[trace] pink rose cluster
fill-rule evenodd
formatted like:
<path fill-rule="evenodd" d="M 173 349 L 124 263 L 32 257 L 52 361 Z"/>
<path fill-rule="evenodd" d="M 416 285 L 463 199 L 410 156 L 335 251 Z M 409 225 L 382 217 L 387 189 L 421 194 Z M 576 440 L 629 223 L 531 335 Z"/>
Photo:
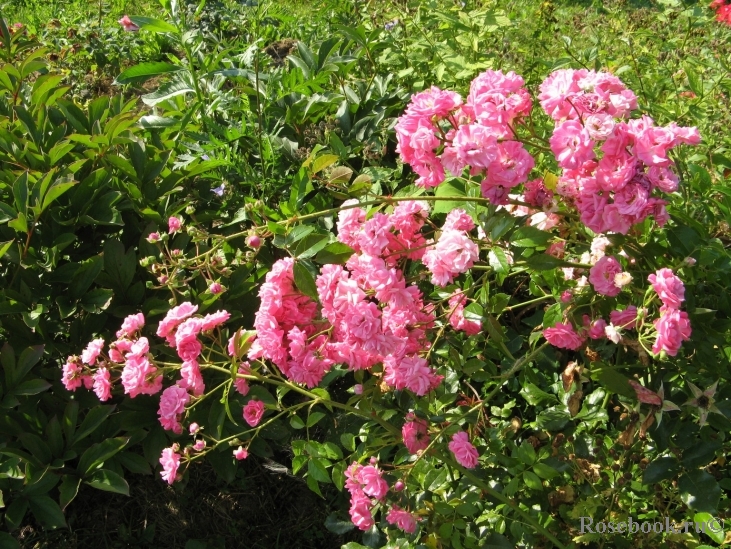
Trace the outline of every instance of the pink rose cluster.
<path fill-rule="evenodd" d="M 433 284 L 443 287 L 452 282 L 456 276 L 469 270 L 479 257 L 479 249 L 476 243 L 470 238 L 469 233 L 475 226 L 473 220 L 464 210 L 456 209 L 448 214 L 439 237 L 434 245 L 429 247 L 422 257 L 422 261 L 432 275 L 431 280 Z"/>
<path fill-rule="evenodd" d="M 373 515 L 373 509 L 377 502 L 384 504 L 389 488 L 388 482 L 382 477 L 382 471 L 376 466 L 376 460 L 372 457 L 371 464 L 364 466 L 354 462 L 345 472 L 346 481 L 345 486 L 350 493 L 350 514 L 352 523 L 365 532 L 375 525 Z M 396 505 L 392 505 L 385 518 L 390 524 L 395 525 L 406 533 L 415 533 L 417 526 L 416 517 L 411 513 L 402 509 Z M 398 481 L 394 486 L 395 492 L 397 487 Z"/>
<path fill-rule="evenodd" d="M 396 265 L 399 258 L 407 257 L 418 258 L 419 252 L 409 251 L 415 247 L 423 247 L 425 242 L 420 232 L 427 214 L 425 206 L 417 202 L 399 203 L 391 215 L 377 213 L 366 222 L 366 212 L 360 208 L 342 209 L 338 222 L 339 240 L 353 247 L 355 252 L 344 265 L 324 265 L 315 281 L 319 303 L 299 292 L 294 283 L 294 260 L 290 258 L 277 261 L 260 289 L 261 304 L 255 318 L 256 339 L 248 352 L 249 359 L 265 358 L 272 361 L 289 379 L 312 387 L 318 384 L 333 364 L 344 364 L 353 370 L 367 369 L 379 363 L 384 364 L 384 381 L 396 389 L 408 389 L 420 396 L 435 388 L 442 380 L 418 354 L 429 347 L 427 332 L 434 324 L 435 316 L 432 308 L 424 303 L 422 294 L 416 285 L 407 283 L 403 273 Z"/>
<path fill-rule="evenodd" d="M 221 311 L 201 317 L 193 317 L 198 307 L 186 302 L 171 309 L 157 327 L 157 335 L 166 339 L 167 343 L 176 350 L 182 362 L 180 369 L 181 377 L 176 384 L 163 390 L 163 376 L 151 360 L 149 339 L 139 334 L 145 323 L 144 315 L 140 313 L 127 316 L 116 335 L 117 339 L 109 344 L 108 352 L 104 354 L 104 339 L 93 339 L 79 357 L 71 355 L 63 367 L 62 381 L 67 390 L 74 391 L 83 384 L 87 389 L 93 389 L 101 401 L 110 399 L 113 383 L 112 372 L 119 372 L 118 379 L 124 388 L 124 393 L 133 398 L 141 394 L 154 395 L 162 391 L 158 413 L 160 422 L 163 427 L 178 434 L 182 433 L 181 418 L 190 399 L 202 395 L 205 388 L 198 360 L 203 346 L 198 336 L 209 332 L 230 318 L 229 312 Z"/>
<path fill-rule="evenodd" d="M 685 300 L 685 288 L 681 280 L 669 268 L 663 268 L 648 276 L 648 280 L 652 285 L 653 289 L 659 297 L 663 304 L 660 309 L 660 317 L 653 322 L 657 332 L 657 338 L 652 348 L 653 353 L 665 352 L 671 356 L 675 356 L 684 341 L 689 340 L 691 333 L 691 328 L 689 318 L 686 312 L 680 310 L 681 303 Z"/>
<path fill-rule="evenodd" d="M 535 163 L 533 158 L 515 138 L 514 125 L 531 111 L 532 101 L 521 77 L 515 73 L 489 70 L 477 76 L 472 82 L 468 97 L 464 102 L 459 94 L 434 87 L 413 96 L 404 114 L 399 119 L 396 126 L 397 150 L 403 159 L 419 176 L 415 184 L 427 188 L 436 187 L 444 181 L 447 172 L 459 177 L 467 167 L 472 176 L 480 175 L 482 195 L 497 204 L 506 203 L 509 189 L 525 182 Z"/>
<path fill-rule="evenodd" d="M 637 108 L 637 98 L 618 78 L 608 73 L 585 70 L 562 69 L 554 72 L 541 84 L 538 98 L 544 110 L 557 123 L 549 144 L 562 171 L 555 191 L 578 208 L 583 223 L 596 233 L 614 232 L 626 235 L 631 226 L 652 215 L 661 227 L 667 220 L 666 201 L 654 195 L 655 191 L 672 194 L 678 187 L 678 178 L 672 170 L 673 162 L 667 155 L 670 150 L 680 144 L 699 144 L 700 136 L 696 128 L 680 127 L 673 123 L 665 127 L 657 126 L 649 116 L 628 120 L 630 113 Z"/>

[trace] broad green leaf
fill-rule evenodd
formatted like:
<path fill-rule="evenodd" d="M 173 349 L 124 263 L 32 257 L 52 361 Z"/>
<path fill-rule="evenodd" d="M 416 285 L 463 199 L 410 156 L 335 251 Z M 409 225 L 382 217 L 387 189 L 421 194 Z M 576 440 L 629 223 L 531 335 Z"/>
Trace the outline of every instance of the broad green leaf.
<path fill-rule="evenodd" d="M 663 480 L 671 479 L 677 475 L 680 469 L 677 459 L 673 457 L 660 457 L 649 464 L 644 471 L 642 479 L 642 484 L 649 485 L 655 484 Z"/>
<path fill-rule="evenodd" d="M 190 84 L 182 79 L 177 79 L 164 84 L 156 91 L 142 96 L 142 102 L 149 106 L 153 106 L 179 95 L 187 93 L 195 93 L 194 87 Z"/>
<path fill-rule="evenodd" d="M 81 478 L 65 474 L 59 487 L 59 503 L 62 510 L 64 510 L 75 498 L 78 493 L 81 482 Z"/>
<path fill-rule="evenodd" d="M 717 507 L 721 493 L 721 489 L 714 477 L 705 471 L 699 469 L 686 472 L 678 479 L 678 489 L 682 501 L 690 508 L 700 512 L 716 513 Z"/>
<path fill-rule="evenodd" d="M 120 437 L 116 438 L 111 438 L 95 444 L 89 447 L 82 455 L 79 461 L 78 468 L 81 474 L 85 475 L 98 466 L 102 464 L 107 460 L 122 450 L 126 446 L 129 441 L 129 437 Z"/>
<path fill-rule="evenodd" d="M 90 410 L 87 414 L 73 437 L 73 445 L 89 435 L 106 420 L 109 415 L 115 409 L 115 405 L 100 405 Z"/>
<path fill-rule="evenodd" d="M 112 471 L 104 469 L 99 469 L 94 471 L 91 475 L 85 482 L 91 486 L 100 490 L 117 493 L 129 496 L 129 486 L 125 479 L 118 474 Z"/>
<path fill-rule="evenodd" d="M 159 33 L 170 33 L 179 34 L 179 29 L 173 25 L 163 20 L 151 17 L 137 16 L 129 16 L 130 20 L 141 29 Z"/>
<path fill-rule="evenodd" d="M 182 66 L 164 62 L 145 62 L 131 67 L 120 74 L 115 81 L 115 85 L 121 85 L 133 83 L 141 83 L 151 78 L 159 75 L 172 73 L 184 70 Z"/>
<path fill-rule="evenodd" d="M 296 285 L 300 292 L 315 299 L 319 298 L 318 297 L 316 284 L 314 278 L 310 272 L 302 263 L 296 262 L 293 267 L 294 279 Z"/>
<path fill-rule="evenodd" d="M 331 483 L 330 475 L 327 470 L 327 466 L 329 466 L 329 462 L 323 458 L 311 458 L 308 463 L 308 474 L 313 478 L 319 482 L 326 483 Z"/>
<path fill-rule="evenodd" d="M 45 528 L 52 529 L 58 528 L 66 526 L 66 522 L 60 507 L 54 500 L 47 496 L 35 496 L 28 499 L 31 510 L 35 517 Z"/>

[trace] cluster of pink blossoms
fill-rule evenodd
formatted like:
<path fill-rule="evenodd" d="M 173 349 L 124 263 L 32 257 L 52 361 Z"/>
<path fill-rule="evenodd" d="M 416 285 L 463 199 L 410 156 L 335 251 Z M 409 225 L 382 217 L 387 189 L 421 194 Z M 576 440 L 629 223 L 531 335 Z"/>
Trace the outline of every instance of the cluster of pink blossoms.
<path fill-rule="evenodd" d="M 434 87 L 413 96 L 404 114 L 399 119 L 395 129 L 401 158 L 419 175 L 416 184 L 426 188 L 439 186 L 444 180 L 447 172 L 459 177 L 467 167 L 471 176 L 482 175 L 481 194 L 496 204 L 506 203 L 508 190 L 524 182 L 536 162 L 519 141 L 515 140 L 514 126 L 518 119 L 529 114 L 532 107 L 532 100 L 524 85 L 523 79 L 512 71 L 506 74 L 501 71 L 488 70 L 473 80 L 465 103 L 459 94 Z"/>
<path fill-rule="evenodd" d="M 653 322 L 657 332 L 657 338 L 652 348 L 653 352 L 657 354 L 663 351 L 672 357 L 676 355 L 683 342 L 690 338 L 691 330 L 689 319 L 687 313 L 679 309 L 685 298 L 685 289 L 681 280 L 669 268 L 663 268 L 647 277 L 663 304 L 660 310 L 660 317 Z"/>
<path fill-rule="evenodd" d="M 630 113 L 637 108 L 636 96 L 616 77 L 608 73 L 585 70 L 562 69 L 553 73 L 541 84 L 539 99 L 544 110 L 557 123 L 549 143 L 562 172 L 556 191 L 578 207 L 583 223 L 596 233 L 614 232 L 626 234 L 633 225 L 652 215 L 661 227 L 667 220 L 666 201 L 653 195 L 653 191 L 674 192 L 678 186 L 678 179 L 671 169 L 674 163 L 668 156 L 668 151 L 679 144 L 699 144 L 700 137 L 696 128 L 679 127 L 673 123 L 665 127 L 656 126 L 649 116 L 627 121 Z"/>
<path fill-rule="evenodd" d="M 388 483 L 382 477 L 382 472 L 377 466 L 377 461 L 371 457 L 371 464 L 364 466 L 354 462 L 345 472 L 346 479 L 345 486 L 351 494 L 350 514 L 352 522 L 361 530 L 368 531 L 375 523 L 372 510 L 376 502 L 384 502 L 389 489 Z M 416 517 L 411 513 L 402 509 L 396 505 L 392 505 L 386 517 L 387 521 L 407 533 L 412 533 L 416 532 L 417 522 Z M 394 486 L 394 490 L 402 489 L 402 483 L 397 482 Z"/>
<path fill-rule="evenodd" d="M 658 354 L 663 351 L 675 357 L 683 342 L 690 338 L 691 328 L 687 313 L 679 309 L 684 297 L 685 288 L 681 280 L 669 268 L 663 268 L 647 277 L 663 304 L 660 308 L 660 317 L 652 321 L 657 333 L 652 349 L 653 353 Z M 583 315 L 583 326 L 577 331 L 570 322 L 562 322 L 544 330 L 543 334 L 547 341 L 556 347 L 573 350 L 579 349 L 589 337 L 594 340 L 606 338 L 616 344 L 620 342 L 623 330 L 637 330 L 639 323 L 639 318 L 647 315 L 647 309 L 638 310 L 637 306 L 631 305 L 624 309 L 610 312 L 610 323 L 601 318 L 592 320 L 588 315 Z M 591 269 L 589 279 L 600 294 L 614 296 L 619 293 L 616 282 L 618 277 L 623 276 L 621 266 L 615 258 L 608 256 L 602 256 Z"/>
<path fill-rule="evenodd" d="M 378 213 L 366 222 L 366 213 L 361 207 L 342 210 L 338 222 L 339 240 L 353 247 L 355 252 L 344 266 L 332 264 L 323 266 L 316 280 L 319 304 L 295 289 L 293 272 L 294 260 L 290 258 L 277 261 L 260 289 L 261 304 L 255 319 L 256 338 L 248 353 L 250 360 L 264 358 L 273 362 L 289 379 L 312 387 L 318 384 L 333 364 L 344 364 L 353 370 L 367 369 L 379 363 L 384 364 L 384 381 L 396 389 L 408 389 L 422 397 L 442 380 L 418 354 L 428 348 L 427 330 L 433 326 L 435 317 L 432 308 L 424 303 L 422 294 L 415 285 L 407 284 L 402 271 L 395 266 L 400 257 L 418 258 L 424 254 L 425 241 L 420 232 L 427 214 L 425 206 L 417 202 L 399 203 L 391 215 Z"/>

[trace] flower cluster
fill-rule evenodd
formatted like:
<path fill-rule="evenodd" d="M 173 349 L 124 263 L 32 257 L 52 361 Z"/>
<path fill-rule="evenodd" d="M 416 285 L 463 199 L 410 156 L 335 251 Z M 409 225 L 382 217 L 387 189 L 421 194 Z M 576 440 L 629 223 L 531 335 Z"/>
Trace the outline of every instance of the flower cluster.
<path fill-rule="evenodd" d="M 260 290 L 261 305 L 255 319 L 256 338 L 248 354 L 249 359 L 265 358 L 272 361 L 289 379 L 312 387 L 318 384 L 332 365 L 343 364 L 353 370 L 366 369 L 383 362 L 385 382 L 396 389 L 408 389 L 422 397 L 442 380 L 418 354 L 428 348 L 427 331 L 434 323 L 434 314 L 415 285 L 407 284 L 403 272 L 395 264 L 400 257 L 416 258 L 424 254 L 425 241 L 420 231 L 426 217 L 426 207 L 417 201 L 398 204 L 391 215 L 377 213 L 366 221 L 366 213 L 361 207 L 342 210 L 338 220 L 339 240 L 356 250 L 344 266 L 333 264 L 323 266 L 316 280 L 319 304 L 298 291 L 294 283 L 294 260 L 290 258 L 277 261 Z"/>
<path fill-rule="evenodd" d="M 439 186 L 444 180 L 447 172 L 459 177 L 467 167 L 471 176 L 481 175 L 481 194 L 496 204 L 506 203 L 508 190 L 524 182 L 535 163 L 533 158 L 515 138 L 514 124 L 531 111 L 532 101 L 521 77 L 513 72 L 506 73 L 488 70 L 473 80 L 465 103 L 459 94 L 434 87 L 413 96 L 404 114 L 399 118 L 396 128 L 399 154 L 419 176 L 415 184 L 426 188 Z"/>
<path fill-rule="evenodd" d="M 373 509 L 376 502 L 384 503 L 389 489 L 388 483 L 382 477 L 382 472 L 377 466 L 377 461 L 371 457 L 371 464 L 364 466 L 354 461 L 345 472 L 346 481 L 345 486 L 350 493 L 350 514 L 352 522 L 361 530 L 368 531 L 375 523 L 373 516 Z M 392 505 L 386 517 L 387 521 L 407 533 L 415 533 L 417 526 L 416 517 L 411 513 L 402 509 L 396 505 Z M 394 490 L 398 491 L 398 481 L 394 486 Z"/>
<path fill-rule="evenodd" d="M 652 194 L 655 190 L 669 194 L 678 188 L 678 179 L 671 169 L 674 163 L 668 156 L 669 150 L 680 144 L 699 144 L 700 137 L 696 128 L 679 127 L 673 123 L 665 127 L 656 126 L 649 116 L 628 120 L 629 114 L 638 107 L 636 97 L 619 79 L 611 74 L 586 70 L 563 69 L 552 73 L 541 85 L 539 99 L 544 110 L 557 123 L 549 144 L 562 171 L 555 191 L 578 208 L 583 223 L 596 233 L 614 232 L 626 235 L 631 226 L 652 215 L 661 227 L 667 220 L 666 201 Z"/>
<path fill-rule="evenodd" d="M 687 313 L 679 310 L 681 304 L 684 299 L 685 289 L 681 280 L 669 268 L 663 268 L 647 277 L 663 304 L 660 310 L 660 317 L 653 322 L 657 332 L 657 338 L 652 348 L 653 354 L 663 352 L 675 357 L 683 341 L 690 339 L 691 329 Z"/>

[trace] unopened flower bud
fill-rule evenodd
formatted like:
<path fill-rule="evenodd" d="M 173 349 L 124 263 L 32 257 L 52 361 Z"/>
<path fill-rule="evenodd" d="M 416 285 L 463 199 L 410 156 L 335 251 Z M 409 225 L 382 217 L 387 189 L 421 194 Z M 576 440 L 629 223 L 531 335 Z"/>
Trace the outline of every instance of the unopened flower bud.
<path fill-rule="evenodd" d="M 359 395 L 361 395 L 363 392 L 363 388 L 362 384 L 357 384 L 353 387 L 354 393 L 354 394 Z"/>
<path fill-rule="evenodd" d="M 209 288 L 209 292 L 214 295 L 220 294 L 223 290 L 223 288 L 221 284 L 217 282 L 214 282 L 210 284 Z"/>
<path fill-rule="evenodd" d="M 158 278 L 158 282 L 163 285 L 167 283 L 169 279 L 170 278 L 166 275 L 162 275 Z"/>
<path fill-rule="evenodd" d="M 161 239 L 160 234 L 157 232 L 153 232 L 148 235 L 148 236 L 146 240 L 150 243 L 155 243 L 160 241 Z"/>
<path fill-rule="evenodd" d="M 259 210 L 263 209 L 264 205 L 264 204 L 261 200 L 257 200 L 254 205 L 257 210 Z"/>
<path fill-rule="evenodd" d="M 568 303 L 572 300 L 572 294 L 568 289 L 561 294 L 561 301 L 564 303 Z"/>
<path fill-rule="evenodd" d="M 405 485 L 402 481 L 398 480 L 394 485 L 394 491 L 399 492 L 403 491 L 405 487 Z"/>
<path fill-rule="evenodd" d="M 191 423 L 189 427 L 189 433 L 192 435 L 194 435 L 198 433 L 200 429 L 200 427 L 197 423 L 193 422 L 195 423 Z"/>
<path fill-rule="evenodd" d="M 261 246 L 261 238 L 257 235 L 253 234 L 255 235 L 251 235 L 246 239 L 246 243 L 250 248 L 257 249 Z"/>
<path fill-rule="evenodd" d="M 182 226 L 182 221 L 177 217 L 172 216 L 168 219 L 169 233 L 170 234 L 172 234 L 180 230 Z"/>
<path fill-rule="evenodd" d="M 185 210 L 186 214 L 191 215 L 195 213 L 195 207 L 191 204 L 189 204 L 186 208 Z"/>
<path fill-rule="evenodd" d="M 377 457 L 373 456 L 369 459 L 370 465 L 374 466 L 377 465 L 378 461 Z"/>
<path fill-rule="evenodd" d="M 206 441 L 202 439 L 198 439 L 193 446 L 194 450 L 198 451 L 202 451 L 206 446 Z"/>
<path fill-rule="evenodd" d="M 688 266 L 692 266 L 696 264 L 696 259 L 692 257 L 686 257 L 684 261 L 684 263 Z"/>
<path fill-rule="evenodd" d="M 233 452 L 234 457 L 238 460 L 243 460 L 247 458 L 248 456 L 248 450 L 243 448 L 244 447 L 240 446 L 235 450 Z"/>

